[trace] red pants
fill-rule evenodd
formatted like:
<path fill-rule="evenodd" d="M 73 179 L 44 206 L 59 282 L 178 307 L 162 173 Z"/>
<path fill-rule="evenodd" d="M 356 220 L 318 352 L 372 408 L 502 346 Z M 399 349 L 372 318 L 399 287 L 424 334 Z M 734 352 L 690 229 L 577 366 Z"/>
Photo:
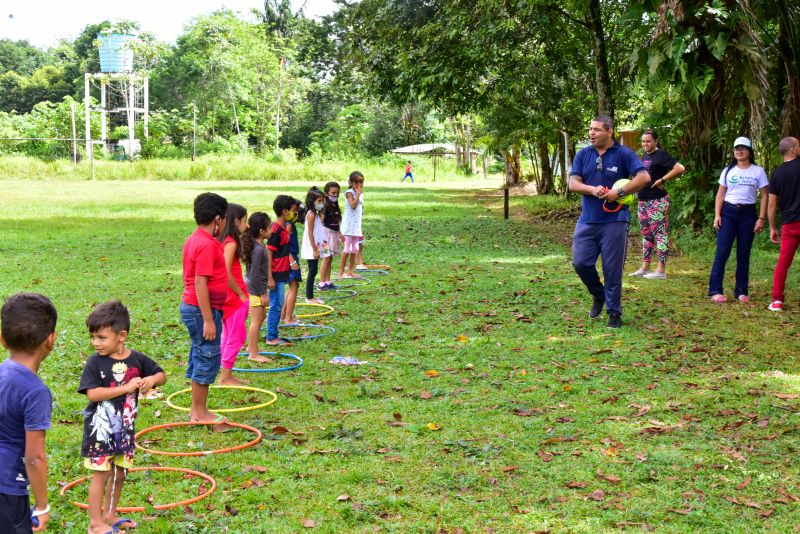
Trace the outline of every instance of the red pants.
<path fill-rule="evenodd" d="M 800 221 L 782 225 L 781 234 L 780 255 L 774 271 L 772 297 L 773 300 L 777 300 L 784 301 L 785 284 L 788 271 L 791 265 L 796 251 L 800 242 Z"/>

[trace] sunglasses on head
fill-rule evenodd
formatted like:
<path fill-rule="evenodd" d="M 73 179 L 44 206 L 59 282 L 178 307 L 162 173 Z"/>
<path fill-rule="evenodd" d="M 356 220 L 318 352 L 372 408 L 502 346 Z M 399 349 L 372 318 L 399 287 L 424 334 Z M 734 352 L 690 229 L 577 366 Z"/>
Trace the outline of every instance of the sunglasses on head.
<path fill-rule="evenodd" d="M 596 160 L 596 169 L 601 172 L 604 170 L 603 165 L 602 157 L 600 156 L 598 156 Z"/>

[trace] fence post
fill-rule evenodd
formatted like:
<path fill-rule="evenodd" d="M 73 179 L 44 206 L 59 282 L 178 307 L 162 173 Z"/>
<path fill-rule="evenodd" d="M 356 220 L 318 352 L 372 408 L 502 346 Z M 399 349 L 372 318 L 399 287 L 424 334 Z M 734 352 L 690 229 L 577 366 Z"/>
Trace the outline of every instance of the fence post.
<path fill-rule="evenodd" d="M 504 188 L 504 219 L 507 220 L 509 219 L 509 187 L 506 185 Z"/>
<path fill-rule="evenodd" d="M 94 144 L 91 139 L 89 141 L 90 151 L 91 173 L 91 180 L 95 179 L 94 153 Z"/>

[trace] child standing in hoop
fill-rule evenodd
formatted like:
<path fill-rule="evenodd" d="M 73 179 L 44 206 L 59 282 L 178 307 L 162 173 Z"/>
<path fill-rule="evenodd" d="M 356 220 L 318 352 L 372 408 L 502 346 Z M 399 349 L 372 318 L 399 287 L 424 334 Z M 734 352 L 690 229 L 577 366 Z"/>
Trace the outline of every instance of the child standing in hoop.
<path fill-rule="evenodd" d="M 346 192 L 346 202 L 344 215 L 342 220 L 341 231 L 344 237 L 344 245 L 339 276 L 343 278 L 355 278 L 354 270 L 358 251 L 359 238 L 363 236 L 362 230 L 363 200 L 362 196 L 364 179 L 363 175 L 358 171 L 353 171 L 349 177 L 349 188 Z M 345 268 L 349 259 L 349 266 L 345 274 Z"/>
<path fill-rule="evenodd" d="M 82 374 L 78 391 L 86 395 L 90 401 L 84 413 L 85 419 L 81 455 L 85 458 L 84 466 L 94 472 L 89 488 L 88 499 L 90 521 L 88 532 L 93 533 L 115 532 L 121 528 L 136 529 L 136 523 L 128 519 L 117 517 L 116 512 L 127 470 L 133 466 L 135 422 L 138 410 L 138 392 L 145 393 L 166 382 L 166 374 L 154 361 L 143 354 L 125 347 L 130 325 L 128 309 L 120 301 L 110 301 L 97 306 L 86 320 L 92 345 L 97 352 L 88 359 Z"/>
<path fill-rule="evenodd" d="M 331 275 L 333 258 L 340 252 L 340 242 L 344 241 L 340 232 L 341 214 L 338 202 L 338 198 L 340 191 L 340 185 L 336 182 L 328 182 L 324 188 L 326 198 L 325 203 L 323 221 L 326 236 L 323 242 L 323 247 L 321 257 L 320 277 L 319 290 L 334 290 L 338 288 L 331 282 Z"/>
<path fill-rule="evenodd" d="M 260 331 L 266 317 L 266 310 L 269 305 L 268 286 L 268 261 L 266 247 L 264 243 L 271 235 L 271 221 L 268 215 L 262 212 L 254 212 L 248 220 L 249 229 L 242 235 L 242 249 L 246 264 L 247 280 L 247 287 L 250 297 L 250 325 L 248 331 L 248 358 L 259 363 L 266 363 L 270 360 L 259 354 L 259 343 Z"/>
<path fill-rule="evenodd" d="M 305 219 L 305 227 L 301 251 L 301 258 L 306 260 L 308 265 L 308 271 L 306 283 L 306 303 L 315 304 L 324 304 L 322 300 L 314 297 L 314 287 L 316 275 L 318 270 L 319 258 L 329 256 L 330 252 L 323 252 L 322 250 L 325 239 L 325 231 L 322 221 L 322 215 L 325 205 L 323 193 L 315 186 L 308 191 L 306 199 L 306 205 L 308 209 Z"/>

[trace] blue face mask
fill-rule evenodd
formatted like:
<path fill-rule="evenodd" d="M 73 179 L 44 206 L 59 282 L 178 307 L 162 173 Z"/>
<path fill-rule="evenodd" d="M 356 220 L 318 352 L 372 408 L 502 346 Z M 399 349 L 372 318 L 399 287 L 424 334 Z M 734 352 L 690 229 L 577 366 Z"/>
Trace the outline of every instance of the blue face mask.
<path fill-rule="evenodd" d="M 324 209 L 324 202 L 318 202 L 314 204 L 314 208 L 316 211 L 320 211 Z"/>

